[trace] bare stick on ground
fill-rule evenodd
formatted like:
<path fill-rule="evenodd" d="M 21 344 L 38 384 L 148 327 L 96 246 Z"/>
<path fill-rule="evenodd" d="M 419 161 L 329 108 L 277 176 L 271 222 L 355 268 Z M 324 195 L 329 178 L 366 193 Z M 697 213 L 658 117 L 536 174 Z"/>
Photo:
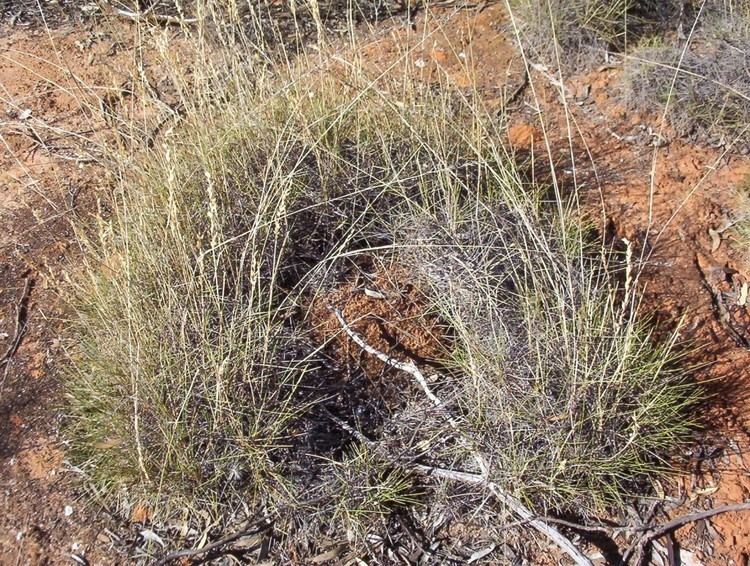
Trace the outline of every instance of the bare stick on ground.
<path fill-rule="evenodd" d="M 267 516 L 261 519 L 250 523 L 243 528 L 221 539 L 197 549 L 185 549 L 169 553 L 155 563 L 154 566 L 163 566 L 175 560 L 203 555 L 218 549 L 239 539 L 244 536 L 249 535 L 259 534 L 269 529 L 271 525 L 271 521 Z"/>
<path fill-rule="evenodd" d="M 551 540 L 566 553 L 580 566 L 592 566 L 592 562 L 566 537 L 552 526 L 546 523 L 516 498 L 503 490 L 495 483 L 488 480 L 489 467 L 486 459 L 479 451 L 474 451 L 472 455 L 482 471 L 481 475 L 426 466 L 418 466 L 417 469 L 448 480 L 485 486 L 498 501 L 505 505 L 531 526 Z M 454 430 L 459 433 L 459 427 L 457 421 L 451 416 L 443 403 L 431 390 L 424 376 L 416 365 L 412 361 L 402 362 L 371 346 L 356 332 L 347 323 L 340 311 L 331 309 L 345 332 L 360 348 L 389 365 L 412 376 L 430 401 L 443 412 Z M 470 444 L 469 440 L 464 438 L 466 444 Z"/>
<path fill-rule="evenodd" d="M 0 366 L 9 362 L 15 353 L 19 346 L 25 329 L 25 321 L 27 306 L 27 300 L 31 289 L 32 281 L 31 277 L 27 277 L 25 281 L 24 287 L 16 306 L 15 328 L 13 337 L 8 348 L 0 358 Z M 7 366 L 6 367 L 6 376 L 7 374 Z"/>
<path fill-rule="evenodd" d="M 622 563 L 627 565 L 633 555 L 640 556 L 649 543 L 688 524 L 709 518 L 724 513 L 750 510 L 750 502 L 732 504 L 690 514 L 675 518 L 660 526 L 647 527 L 643 534 L 623 555 Z"/>

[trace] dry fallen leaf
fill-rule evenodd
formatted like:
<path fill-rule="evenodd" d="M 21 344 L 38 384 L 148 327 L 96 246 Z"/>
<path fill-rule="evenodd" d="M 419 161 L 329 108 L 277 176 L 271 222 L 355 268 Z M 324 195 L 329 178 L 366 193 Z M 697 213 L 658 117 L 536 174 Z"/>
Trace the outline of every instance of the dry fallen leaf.
<path fill-rule="evenodd" d="M 366 288 L 364 290 L 365 295 L 371 298 L 380 299 L 385 299 L 386 295 L 378 291 L 373 290 Z"/>
<path fill-rule="evenodd" d="M 696 489 L 690 494 L 689 498 L 691 502 L 697 501 L 700 497 L 707 496 L 711 495 L 717 492 L 719 488 L 718 486 L 709 486 L 705 487 Z"/>

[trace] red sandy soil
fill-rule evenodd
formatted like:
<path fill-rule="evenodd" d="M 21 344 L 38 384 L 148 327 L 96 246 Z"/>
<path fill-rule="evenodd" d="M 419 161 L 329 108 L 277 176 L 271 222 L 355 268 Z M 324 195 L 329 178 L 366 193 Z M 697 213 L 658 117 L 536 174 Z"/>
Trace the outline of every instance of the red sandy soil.
<path fill-rule="evenodd" d="M 729 319 L 717 314 L 716 295 L 738 293 L 750 276 L 745 250 L 737 250 L 724 227 L 736 214 L 739 200 L 735 192 L 750 172 L 749 160 L 718 148 L 697 147 L 679 139 L 655 116 L 624 109 L 617 94 L 620 69 L 616 63 L 565 81 L 565 96 L 544 71 L 531 70 L 529 86 L 524 89 L 524 64 L 508 37 L 504 16 L 497 6 L 478 11 L 440 11 L 417 14 L 412 27 L 402 24 L 381 27 L 358 53 L 369 67 L 436 84 L 449 83 L 469 93 L 476 87 L 493 110 L 510 98 L 508 143 L 518 151 L 547 157 L 546 134 L 560 178 L 584 184 L 585 207 L 605 235 L 624 247 L 623 238 L 631 242 L 635 257 L 646 260 L 641 282 L 645 289 L 644 309 L 666 325 L 682 319 L 682 336 L 697 346 L 690 361 L 703 364 L 696 373 L 713 396 L 703 415 L 712 428 L 711 440 L 693 449 L 694 470 L 664 488 L 665 495 L 683 503 L 670 511 L 670 516 L 748 499 L 750 492 L 747 452 L 750 441 L 747 413 L 750 355 L 746 308 L 728 301 Z M 3 105 L 0 181 L 0 216 L 7 229 L 0 232 L 0 338 L 0 355 L 11 345 L 20 319 L 23 338 L 6 366 L 0 366 L 0 562 L 14 564 L 69 563 L 71 554 L 85 555 L 91 563 L 110 564 L 117 561 L 113 539 L 105 529 L 134 534 L 145 515 L 135 512 L 130 525 L 119 525 L 82 493 L 79 475 L 66 461 L 65 445 L 57 431 L 63 395 L 60 386 L 62 309 L 58 289 L 79 255 L 69 221 L 81 208 L 90 207 L 106 184 L 101 171 L 80 153 L 81 144 L 67 143 L 71 131 L 87 137 L 99 127 L 80 103 L 86 97 L 79 85 L 119 88 L 125 79 L 126 49 L 106 30 L 65 27 L 49 31 L 18 30 L 0 27 L 0 95 Z M 382 322 L 411 351 L 428 357 L 435 349 L 432 336 L 417 336 L 408 323 L 419 315 L 419 300 L 400 278 L 380 274 L 373 280 L 355 282 L 326 298 L 353 320 L 363 313 Z M 750 551 L 749 515 L 726 514 L 681 528 L 676 540 L 703 564 L 747 564 Z M 374 341 L 384 339 L 374 325 L 354 325 Z M 316 307 L 321 328 L 334 327 L 329 314 Z M 363 294 L 367 287 L 396 299 L 382 300 Z"/>
<path fill-rule="evenodd" d="M 22 337 L 8 363 L 0 367 L 0 564 L 72 563 L 71 555 L 85 556 L 91 563 L 111 564 L 119 561 L 113 549 L 113 539 L 104 529 L 120 530 L 118 525 L 80 490 L 80 473 L 67 462 L 64 442 L 59 433 L 63 394 L 60 387 L 60 362 L 64 357 L 60 335 L 64 322 L 59 290 L 66 273 L 73 268 L 79 255 L 71 221 L 92 208 L 97 192 L 107 184 L 100 169 L 90 162 L 95 143 L 81 143 L 79 137 L 95 139 L 99 127 L 83 106 L 88 97 L 84 84 L 110 88 L 120 85 L 127 53 L 103 30 L 64 27 L 57 29 L 0 29 L 0 140 L 0 223 L 0 354 L 9 350 L 18 334 Z"/>
<path fill-rule="evenodd" d="M 364 352 L 347 336 L 333 310 L 338 311 L 351 329 L 363 337 L 368 344 L 398 360 L 405 361 L 411 360 L 423 367 L 428 367 L 446 356 L 446 336 L 436 318 L 427 316 L 428 307 L 416 281 L 408 270 L 394 265 L 359 270 L 349 283 L 316 297 L 310 309 L 310 318 L 316 340 L 327 347 L 331 357 L 346 368 L 341 374 L 348 376 L 354 368 L 363 369 L 373 392 L 395 408 L 403 400 L 386 397 L 411 386 L 411 378 Z"/>

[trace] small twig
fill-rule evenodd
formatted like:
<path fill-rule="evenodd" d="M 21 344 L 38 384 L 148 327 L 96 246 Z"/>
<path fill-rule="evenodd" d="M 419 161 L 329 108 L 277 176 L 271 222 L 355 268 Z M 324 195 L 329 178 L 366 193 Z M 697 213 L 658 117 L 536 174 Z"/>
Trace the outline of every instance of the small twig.
<path fill-rule="evenodd" d="M 750 510 L 750 502 L 732 504 L 690 514 L 675 518 L 660 526 L 652 527 L 646 527 L 643 534 L 624 554 L 622 560 L 622 565 L 627 564 L 636 551 L 639 556 L 647 545 L 653 541 L 682 527 L 688 524 L 709 518 L 724 513 Z"/>
<path fill-rule="evenodd" d="M 132 12 L 132 11 L 124 9 L 116 9 L 115 11 L 117 15 L 136 21 L 151 19 L 159 23 L 174 25 L 189 24 L 195 23 L 199 20 L 196 18 L 184 18 L 166 15 L 149 14 L 148 11 L 141 13 Z"/>
<path fill-rule="evenodd" d="M 494 496 L 498 500 L 509 508 L 536 530 L 546 536 L 565 552 L 580 566 L 593 566 L 592 562 L 566 537 L 555 528 L 540 519 L 518 499 L 503 490 L 495 483 L 488 480 L 489 470 L 485 457 L 475 450 L 472 455 L 482 471 L 481 475 L 458 471 L 421 465 L 414 465 L 414 469 L 442 478 L 486 487 Z M 445 413 L 449 422 L 456 432 L 460 432 L 458 424 L 449 413 L 443 403 L 430 389 L 423 375 L 417 366 L 411 361 L 405 362 L 399 361 L 369 345 L 366 341 L 347 324 L 340 311 L 331 308 L 343 329 L 352 340 L 364 350 L 392 367 L 409 374 L 416 380 L 430 401 Z"/>
<path fill-rule="evenodd" d="M 516 102 L 516 101 L 528 86 L 529 84 L 529 75 L 526 69 L 524 68 L 522 81 L 507 98 L 504 103 L 506 107 Z"/>
<path fill-rule="evenodd" d="M 153 566 L 163 566 L 172 561 L 182 558 L 199 556 L 207 553 L 233 542 L 246 535 L 261 533 L 269 529 L 271 525 L 271 521 L 269 517 L 263 517 L 263 518 L 247 525 L 245 527 L 234 533 L 198 549 L 185 549 L 169 553 L 153 564 Z M 263 523 L 266 523 L 261 526 L 257 526 Z"/>
<path fill-rule="evenodd" d="M 486 0 L 483 0 L 479 2 L 475 2 L 451 0 L 438 0 L 435 2 L 431 2 L 429 5 L 430 8 L 445 8 L 464 9 L 469 10 L 474 9 L 479 12 L 483 11 L 486 7 L 487 3 Z"/>
<path fill-rule="evenodd" d="M 555 524 L 567 527 L 571 529 L 583 532 L 604 533 L 608 533 L 608 534 L 621 532 L 632 531 L 632 528 L 619 525 L 585 525 L 571 521 L 566 520 L 553 517 L 542 516 L 538 516 L 539 519 L 549 523 Z"/>
<path fill-rule="evenodd" d="M 25 326 L 24 321 L 25 316 L 24 314 L 26 310 L 25 305 L 27 299 L 31 288 L 32 281 L 31 277 L 26 277 L 25 284 L 23 290 L 16 306 L 16 311 L 14 337 L 6 351 L 0 358 L 0 365 L 9 361 L 15 353 L 20 344 L 21 339 L 24 333 Z"/>
<path fill-rule="evenodd" d="M 678 529 L 688 524 L 709 518 L 719 514 L 741 511 L 750 510 L 750 502 L 732 504 L 690 514 L 676 518 L 656 528 L 649 529 L 644 536 L 647 542 L 653 540 Z"/>

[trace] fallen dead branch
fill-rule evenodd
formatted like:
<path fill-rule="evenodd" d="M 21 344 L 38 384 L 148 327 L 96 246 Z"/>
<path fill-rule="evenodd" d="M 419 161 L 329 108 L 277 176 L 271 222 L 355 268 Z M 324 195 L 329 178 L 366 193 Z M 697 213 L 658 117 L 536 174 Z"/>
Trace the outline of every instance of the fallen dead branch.
<path fill-rule="evenodd" d="M 672 532 L 690 523 L 692 523 L 725 513 L 750 510 L 750 502 L 739 503 L 727 505 L 678 517 L 667 522 L 659 526 L 645 527 L 642 535 L 623 555 L 622 564 L 628 564 L 633 556 L 640 557 L 648 545 L 655 540 Z"/>
<path fill-rule="evenodd" d="M 481 474 L 475 474 L 459 471 L 420 465 L 416 465 L 415 469 L 443 479 L 482 486 L 488 489 L 498 501 L 506 506 L 533 528 L 547 537 L 572 558 L 580 566 L 592 566 L 592 562 L 566 537 L 552 526 L 545 522 L 513 496 L 488 479 L 489 469 L 486 458 L 476 450 L 472 450 L 472 455 L 481 470 Z M 388 365 L 412 376 L 428 398 L 444 415 L 453 429 L 460 434 L 458 423 L 449 412 L 443 403 L 431 390 L 424 376 L 416 365 L 410 361 L 400 361 L 371 346 L 356 332 L 348 324 L 339 310 L 331 308 L 343 330 L 364 351 L 376 357 Z M 471 443 L 463 437 L 465 444 Z"/>
<path fill-rule="evenodd" d="M 221 539 L 197 549 L 185 549 L 169 553 L 153 564 L 155 566 L 163 566 L 175 560 L 203 555 L 227 545 L 247 535 L 259 534 L 268 530 L 272 524 L 270 517 L 264 517 L 256 521 L 253 521 L 237 531 Z"/>

